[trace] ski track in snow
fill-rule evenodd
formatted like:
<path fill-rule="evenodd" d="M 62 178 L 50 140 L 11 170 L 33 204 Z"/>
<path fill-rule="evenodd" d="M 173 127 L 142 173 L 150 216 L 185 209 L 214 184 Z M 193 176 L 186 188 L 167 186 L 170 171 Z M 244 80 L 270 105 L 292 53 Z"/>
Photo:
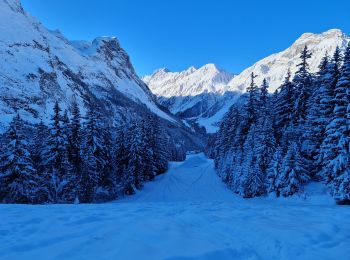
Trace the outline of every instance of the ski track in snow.
<path fill-rule="evenodd" d="M 305 190 L 309 195 L 303 198 L 299 197 L 284 199 L 266 198 L 242 199 L 230 192 L 215 174 L 212 161 L 206 159 L 203 154 L 189 156 L 184 163 L 172 163 L 168 173 L 158 177 L 155 181 L 147 184 L 144 189 L 133 196 L 107 204 L 83 205 L 44 205 L 40 206 L 22 205 L 0 205 L 0 259 L 78 259 L 237 259 L 349 259 L 350 251 L 350 208 L 345 206 L 336 206 L 333 201 L 322 189 L 320 185 L 311 185 Z"/>

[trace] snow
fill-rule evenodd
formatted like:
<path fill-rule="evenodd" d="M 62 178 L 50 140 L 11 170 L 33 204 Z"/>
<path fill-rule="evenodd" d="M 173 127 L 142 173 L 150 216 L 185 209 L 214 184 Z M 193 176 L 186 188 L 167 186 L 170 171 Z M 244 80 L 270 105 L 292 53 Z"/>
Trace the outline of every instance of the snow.
<path fill-rule="evenodd" d="M 83 109 L 83 96 L 74 82 L 63 73 L 64 69 L 57 64 L 57 60 L 73 73 L 81 77 L 88 89 L 104 103 L 109 102 L 110 94 L 114 89 L 137 103 L 143 104 L 155 114 L 171 122 L 175 121 L 171 116 L 161 110 L 153 100 L 153 95 L 136 74 L 127 54 L 121 47 L 116 37 L 99 37 L 91 42 L 84 41 L 70 42 L 57 30 L 53 31 L 48 30 L 35 18 L 26 13 L 18 0 L 0 0 L 0 90 L 3 96 L 10 100 L 17 98 L 26 103 L 26 108 L 38 112 L 38 116 L 34 117 L 30 112 L 20 109 L 20 114 L 25 120 L 38 123 L 41 117 L 46 121 L 52 112 L 48 109 L 53 101 L 58 100 L 62 103 L 68 103 L 72 96 L 76 96 L 79 104 Z M 57 77 L 57 83 L 51 78 L 51 89 L 41 83 L 39 69 Z M 16 111 L 6 102 L 0 100 L 0 113 L 14 116 Z M 98 50 L 107 44 L 112 50 L 107 54 Z M 42 92 L 43 87 L 49 94 L 47 99 Z M 1 121 L 1 129 L 8 123 Z M 37 105 L 33 100 L 40 100 Z M 119 118 L 116 113 L 115 118 Z M 28 78 L 29 74 L 33 77 Z M 61 104 L 64 106 L 69 104 Z"/>
<path fill-rule="evenodd" d="M 350 38 L 338 29 L 332 29 L 320 34 L 308 33 L 304 34 L 285 50 L 271 55 L 259 61 L 239 74 L 235 75 L 217 68 L 215 64 L 208 64 L 198 69 L 192 67 L 181 72 L 171 72 L 166 69 L 162 69 L 155 71 L 152 75 L 143 77 L 143 80 L 158 97 L 160 102 L 167 107 L 173 113 L 183 112 L 201 102 L 210 107 L 207 110 L 211 116 L 198 116 L 196 120 L 200 125 L 205 127 L 208 133 L 215 133 L 218 129 L 218 122 L 222 119 L 222 115 L 227 112 L 229 107 L 234 104 L 234 100 L 226 99 L 224 93 L 232 92 L 240 94 L 245 92 L 250 83 L 250 78 L 252 71 L 257 77 L 255 80 L 259 86 L 265 77 L 270 86 L 269 91 L 271 94 L 281 85 L 289 68 L 293 76 L 297 69 L 301 50 L 307 45 L 309 49 L 313 54 L 310 60 L 309 59 L 311 72 L 316 72 L 321 61 L 326 52 L 332 56 L 337 46 L 344 50 Z M 214 103 L 207 95 L 207 101 L 203 102 L 203 93 L 210 93 L 218 95 Z M 218 111 L 210 111 L 211 108 L 218 107 L 216 103 L 223 103 Z M 169 98 L 173 102 L 168 102 Z"/>
<path fill-rule="evenodd" d="M 207 132 L 212 133 L 217 131 L 217 124 L 221 118 L 222 112 L 212 118 L 208 118 L 207 114 L 211 115 L 211 109 L 217 109 L 218 104 L 225 99 L 225 95 L 229 81 L 233 78 L 235 75 L 218 68 L 215 64 L 209 63 L 197 69 L 193 66 L 181 72 L 172 72 L 165 68 L 160 69 L 154 72 L 152 75 L 143 77 L 143 81 L 148 85 L 153 93 L 158 96 L 159 102 L 166 106 L 174 115 L 191 109 L 195 111 L 198 115 L 193 116 L 193 111 L 191 114 L 191 118 L 184 117 L 184 119 L 190 119 L 197 122 L 206 128 Z M 228 101 L 231 107 L 232 103 L 233 102 Z M 227 109 L 222 110 L 227 112 Z"/>
<path fill-rule="evenodd" d="M 155 71 L 152 75 L 143 77 L 142 80 L 149 86 L 153 93 L 160 97 L 174 97 L 195 96 L 204 93 L 225 93 L 227 84 L 235 75 L 218 68 L 215 64 L 207 64 L 198 69 L 193 66 L 181 72 L 172 72 L 164 68 Z"/>
<path fill-rule="evenodd" d="M 350 38 L 338 29 L 331 29 L 319 34 L 309 33 L 305 33 L 298 39 L 287 49 L 278 53 L 269 56 L 259 61 L 252 66 L 248 68 L 230 81 L 227 88 L 232 91 L 245 91 L 250 83 L 249 79 L 252 72 L 258 76 L 255 80 L 258 85 L 260 85 L 265 77 L 270 86 L 269 92 L 273 93 L 282 83 L 286 75 L 287 70 L 290 68 L 292 75 L 292 77 L 297 70 L 297 64 L 299 64 L 299 59 L 300 53 L 306 44 L 313 55 L 309 61 L 310 71 L 314 72 L 318 71 L 318 67 L 323 57 L 326 53 L 332 56 L 337 46 L 344 50 L 350 40 Z"/>
<path fill-rule="evenodd" d="M 0 205 L 0 259 L 34 259 L 39 257 L 47 259 L 346 259 L 350 253 L 350 212 L 348 207 L 336 205 L 319 183 L 308 186 L 302 196 L 285 199 L 268 198 L 243 199 L 231 193 L 215 174 L 212 161 L 205 158 L 203 154 L 189 155 L 185 162 L 171 163 L 169 171 L 152 182 L 147 184 L 144 189 L 133 196 L 112 203 L 91 205 L 45 205 L 41 206 L 19 205 Z"/>

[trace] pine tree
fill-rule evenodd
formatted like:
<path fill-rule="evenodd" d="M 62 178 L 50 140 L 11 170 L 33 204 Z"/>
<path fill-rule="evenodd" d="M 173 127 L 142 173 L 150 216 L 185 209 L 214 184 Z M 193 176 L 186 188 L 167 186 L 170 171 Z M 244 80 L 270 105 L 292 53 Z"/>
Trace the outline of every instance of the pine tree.
<path fill-rule="evenodd" d="M 312 176 L 316 175 L 320 169 L 320 165 L 318 161 L 319 154 L 319 150 L 322 142 L 325 137 L 325 130 L 328 120 L 325 116 L 324 106 L 325 104 L 320 101 L 324 102 L 327 94 L 327 86 L 330 76 L 330 68 L 328 58 L 327 53 L 323 58 L 319 66 L 319 71 L 316 78 L 314 86 L 314 90 L 310 98 L 307 119 L 305 123 L 303 137 L 303 148 L 305 156 L 310 162 L 309 166 L 309 170 Z"/>
<path fill-rule="evenodd" d="M 259 89 L 255 83 L 255 81 L 254 81 L 257 76 L 252 72 L 251 75 L 251 81 L 250 85 L 247 89 L 248 97 L 248 101 L 246 107 L 248 122 L 247 130 L 248 129 L 249 130 L 250 125 L 251 125 L 256 122 L 257 118 L 258 104 L 259 100 L 258 99 L 259 93 Z"/>
<path fill-rule="evenodd" d="M 62 130 L 63 125 L 62 121 L 61 112 L 58 102 L 56 102 L 54 108 L 54 115 L 53 115 L 48 138 L 48 143 L 46 148 L 43 153 L 45 167 L 46 171 L 45 175 L 46 191 L 48 195 L 49 202 L 54 203 L 62 203 L 71 202 L 69 196 L 67 189 L 69 188 L 70 178 L 70 167 L 68 159 L 68 155 L 67 146 L 68 142 L 67 137 L 65 134 L 65 130 Z"/>
<path fill-rule="evenodd" d="M 90 100 L 88 101 L 87 106 L 84 147 L 84 162 L 83 173 L 79 184 L 81 193 L 79 195 L 79 201 L 85 203 L 93 202 L 95 199 L 95 195 L 101 181 L 103 170 L 105 166 L 104 150 L 103 146 L 103 142 L 101 134 L 102 129 L 101 125 L 102 123 L 102 119 L 100 114 Z"/>
<path fill-rule="evenodd" d="M 114 162 L 114 156 L 115 152 L 113 147 L 112 134 L 112 122 L 104 120 L 101 126 L 102 141 L 103 147 L 103 152 L 104 164 L 102 170 L 99 186 L 100 188 L 99 194 L 97 194 L 99 201 L 105 201 L 115 199 L 117 195 L 116 182 L 117 182 L 116 169 Z"/>
<path fill-rule="evenodd" d="M 323 158 L 326 162 L 325 166 L 323 170 L 326 180 L 328 183 L 338 176 L 338 159 L 340 155 L 339 143 L 343 136 L 346 132 L 347 124 L 347 107 L 349 102 L 347 92 L 348 85 L 347 80 L 347 63 L 348 63 L 347 59 L 350 59 L 349 53 L 350 49 L 348 47 L 347 49 L 343 65 L 340 76 L 334 91 L 335 95 L 332 102 L 334 104 L 334 108 L 331 122 L 327 125 L 326 130 L 326 137 L 324 142 L 327 143 L 327 148 L 324 154 L 323 153 Z"/>
<path fill-rule="evenodd" d="M 255 151 L 257 159 L 258 165 L 259 170 L 264 174 L 266 175 L 266 173 L 272 159 L 272 157 L 276 148 L 276 143 L 275 138 L 273 132 L 273 127 L 272 122 L 270 116 L 269 118 L 270 113 L 268 113 L 267 116 L 263 117 L 260 121 L 258 125 L 258 131 L 257 138 L 255 146 Z"/>
<path fill-rule="evenodd" d="M 71 138 L 71 125 L 67 110 L 65 110 L 62 117 L 61 121 L 62 137 L 64 148 L 64 162 L 63 160 L 64 166 L 64 174 L 63 181 L 64 185 L 62 201 L 65 202 L 74 202 L 76 198 L 76 174 L 73 170 L 73 169 L 70 158 L 71 158 L 71 148 L 70 144 Z"/>
<path fill-rule="evenodd" d="M 145 180 L 153 180 L 157 173 L 158 169 L 156 168 L 157 164 L 157 163 L 153 161 L 154 148 L 155 149 L 156 148 L 156 144 L 157 140 L 154 132 L 154 128 L 151 124 L 152 121 L 150 116 L 149 116 L 147 121 L 142 119 L 141 124 L 141 128 L 142 150 L 142 154 L 144 165 L 144 174 Z"/>
<path fill-rule="evenodd" d="M 270 193 L 275 192 L 277 196 L 280 196 L 279 190 L 277 186 L 279 174 L 281 171 L 282 163 L 284 156 L 282 149 L 278 147 L 275 152 L 267 170 L 266 184 L 267 190 Z"/>
<path fill-rule="evenodd" d="M 280 172 L 276 180 L 275 185 L 277 189 L 277 195 L 281 195 L 285 197 L 292 195 L 299 191 L 305 183 L 309 180 L 309 175 L 308 177 L 307 171 L 304 166 L 305 162 L 301 154 L 300 149 L 297 143 L 293 142 L 289 147 L 289 149 L 283 160 Z"/>
<path fill-rule="evenodd" d="M 264 110 L 268 109 L 269 98 L 268 94 L 268 90 L 269 86 L 266 79 L 264 77 L 262 85 L 259 90 L 260 90 L 259 97 L 259 108 L 260 110 Z"/>
<path fill-rule="evenodd" d="M 153 127 L 153 135 L 151 139 L 152 139 L 151 146 L 153 157 L 154 166 L 153 166 L 156 170 L 156 175 L 158 175 L 164 173 L 168 168 L 168 156 L 166 150 L 167 146 L 167 142 L 165 138 L 165 132 L 161 130 L 161 125 L 158 118 L 154 117 L 153 116 L 152 122 L 151 120 Z"/>
<path fill-rule="evenodd" d="M 38 173 L 38 175 L 42 175 L 44 172 L 44 167 L 43 163 L 44 157 L 43 153 L 44 149 L 48 136 L 48 129 L 46 125 L 44 124 L 42 120 L 41 119 L 40 123 L 35 126 L 34 137 L 32 151 L 32 157 L 33 163 Z"/>
<path fill-rule="evenodd" d="M 130 190 L 131 194 L 134 193 L 135 189 L 141 189 L 143 185 L 144 179 L 144 168 L 142 154 L 143 153 L 142 148 L 142 135 L 140 123 L 138 120 L 134 120 L 131 125 L 129 143 L 128 147 L 129 147 L 127 174 L 128 173 L 130 179 L 129 181 L 129 185 L 131 184 L 133 190 Z"/>
<path fill-rule="evenodd" d="M 35 129 L 34 138 L 32 146 L 32 158 L 34 166 L 37 172 L 38 178 L 38 186 L 39 186 L 37 195 L 37 199 L 38 203 L 44 203 L 48 201 L 48 196 L 46 187 L 47 185 L 47 179 L 45 175 L 46 174 L 44 161 L 45 157 L 44 153 L 48 137 L 49 131 L 48 127 L 44 124 L 42 120 L 36 125 Z"/>
<path fill-rule="evenodd" d="M 325 90 L 322 97 L 320 101 L 321 105 L 321 111 L 324 118 L 326 119 L 325 136 L 321 144 L 320 149 L 317 160 L 321 164 L 321 169 L 318 175 L 329 183 L 332 179 L 332 171 L 329 167 L 332 160 L 336 157 L 336 153 L 338 141 L 336 138 L 337 127 L 334 125 L 333 121 L 335 118 L 334 109 L 335 111 L 336 97 L 336 90 L 338 83 L 340 75 L 340 69 L 341 57 L 340 52 L 338 47 L 333 56 L 332 61 L 330 65 L 330 77 L 327 77 L 324 83 L 325 87 Z"/>
<path fill-rule="evenodd" d="M 126 137 L 126 133 L 127 128 L 126 124 L 122 124 L 118 127 L 117 131 L 115 145 L 115 153 L 116 175 L 116 181 L 118 186 L 117 189 L 118 193 L 126 194 L 129 193 L 129 189 L 131 185 L 130 183 L 129 187 L 127 187 L 128 182 L 127 167 L 129 162 L 128 153 L 127 141 Z"/>
<path fill-rule="evenodd" d="M 69 143 L 68 156 L 69 154 L 69 161 L 72 168 L 72 172 L 74 181 L 76 187 L 73 195 L 76 200 L 81 192 L 81 188 L 80 185 L 82 177 L 83 160 L 82 155 L 82 132 L 81 119 L 80 110 L 77 103 L 76 99 L 73 99 L 71 111 L 72 117 L 69 127 L 70 128 Z"/>
<path fill-rule="evenodd" d="M 255 141 L 255 150 L 254 152 L 257 158 L 258 168 L 265 176 L 266 172 L 272 158 L 276 145 L 273 127 L 273 117 L 272 106 L 270 102 L 270 98 L 268 95 L 268 89 L 269 87 L 265 79 L 260 89 L 260 94 L 259 99 L 260 103 L 259 110 L 259 116 L 257 124 L 257 137 Z"/>
<path fill-rule="evenodd" d="M 8 130 L 5 135 L 6 138 L 5 149 L 0 157 L 0 164 L 1 168 L 0 181 L 4 190 L 0 192 L 1 197 L 0 198 L 4 203 L 33 203 L 37 202 L 38 177 L 33 164 L 28 143 L 23 135 L 24 127 L 24 123 L 18 114 L 11 123 Z"/>
<path fill-rule="evenodd" d="M 244 147 L 245 154 L 243 164 L 242 176 L 239 176 L 238 192 L 242 197 L 246 198 L 250 198 L 262 195 L 265 191 L 265 176 L 263 172 L 259 168 L 259 164 L 258 159 L 255 153 L 256 149 L 257 129 L 255 125 L 253 124 L 250 129 L 245 142 Z"/>
<path fill-rule="evenodd" d="M 312 93 L 313 79 L 311 74 L 309 70 L 309 66 L 308 61 L 311 57 L 311 54 L 306 45 L 300 55 L 301 63 L 297 65 L 298 69 L 294 77 L 293 82 L 295 86 L 294 97 L 295 102 L 293 110 L 293 123 L 296 125 L 302 126 L 306 120 L 307 114 L 308 109 L 309 99 Z"/>
<path fill-rule="evenodd" d="M 275 109 L 274 107 L 275 115 L 275 125 L 277 142 L 279 143 L 285 130 L 290 124 L 292 117 L 294 106 L 294 96 L 295 98 L 294 89 L 294 84 L 290 81 L 291 75 L 290 69 L 288 71 L 283 84 L 280 86 L 279 91 L 276 98 Z"/>
<path fill-rule="evenodd" d="M 330 172 L 328 176 L 331 180 L 332 184 L 332 193 L 336 200 L 340 201 L 342 204 L 345 200 L 350 203 L 350 188 L 349 186 L 350 180 L 349 181 L 350 166 L 350 93 L 350 43 L 346 50 L 343 64 L 339 80 L 335 90 L 335 101 L 334 116 L 331 125 L 335 130 L 333 133 L 333 140 L 337 141 L 337 145 L 334 148 L 335 155 L 334 159 L 330 161 L 327 168 L 328 168 Z"/>

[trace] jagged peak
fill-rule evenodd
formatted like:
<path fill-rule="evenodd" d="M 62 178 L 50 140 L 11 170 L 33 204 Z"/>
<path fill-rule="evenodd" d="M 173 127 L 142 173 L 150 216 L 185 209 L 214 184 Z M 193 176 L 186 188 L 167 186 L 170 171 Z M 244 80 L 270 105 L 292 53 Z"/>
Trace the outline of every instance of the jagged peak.
<path fill-rule="evenodd" d="M 316 39 L 322 40 L 324 38 L 346 38 L 346 35 L 339 29 L 331 29 L 329 30 L 328 30 L 319 34 L 311 33 L 303 33 L 296 41 L 296 43 L 304 42 L 309 40 Z"/>
<path fill-rule="evenodd" d="M 164 67 L 165 68 L 161 68 L 156 70 L 151 74 L 154 75 L 163 74 L 171 72 L 169 69 Z"/>
<path fill-rule="evenodd" d="M 324 32 L 320 35 L 328 35 L 337 36 L 341 37 L 345 35 L 342 31 L 343 30 L 337 29 L 331 29 L 329 30 Z"/>
<path fill-rule="evenodd" d="M 109 42 L 119 42 L 117 38 L 118 37 L 112 36 L 99 36 L 101 37 L 97 37 L 91 42 L 94 43 Z"/>
<path fill-rule="evenodd" d="M 197 69 L 193 66 L 190 67 L 184 72 L 188 74 L 191 73 L 195 72 Z"/>
<path fill-rule="evenodd" d="M 200 68 L 199 70 L 214 71 L 220 71 L 220 70 L 216 65 L 212 63 L 209 63 L 205 65 Z"/>
<path fill-rule="evenodd" d="M 89 55 L 95 55 L 98 51 L 100 49 L 107 43 L 109 43 L 113 45 L 116 49 L 120 48 L 119 40 L 115 37 L 103 36 L 95 38 L 93 41 L 79 40 L 73 41 L 69 41 L 69 43 L 79 51 L 84 54 Z"/>

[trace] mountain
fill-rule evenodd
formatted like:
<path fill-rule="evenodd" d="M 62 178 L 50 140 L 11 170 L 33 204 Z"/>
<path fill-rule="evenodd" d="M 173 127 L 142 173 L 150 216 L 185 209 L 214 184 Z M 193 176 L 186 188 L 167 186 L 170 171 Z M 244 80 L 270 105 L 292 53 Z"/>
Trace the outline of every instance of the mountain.
<path fill-rule="evenodd" d="M 290 46 L 290 47 L 283 51 L 269 56 L 259 61 L 252 66 L 248 68 L 230 81 L 227 88 L 232 91 L 245 91 L 250 83 L 250 76 L 252 72 L 257 75 L 256 81 L 257 85 L 261 84 L 263 79 L 266 78 L 270 85 L 269 91 L 273 92 L 280 86 L 284 79 L 289 67 L 293 76 L 296 71 L 298 66 L 296 65 L 300 63 L 299 55 L 306 44 L 312 55 L 309 61 L 310 71 L 312 72 L 316 72 L 323 56 L 327 53 L 332 56 L 337 46 L 339 46 L 343 51 L 350 40 L 350 38 L 338 29 L 332 29 L 320 34 L 305 33 Z"/>
<path fill-rule="evenodd" d="M 142 78 L 150 87 L 151 85 L 152 92 L 158 96 L 164 97 L 185 96 L 195 96 L 204 93 L 222 93 L 226 91 L 227 85 L 228 82 L 233 79 L 234 75 L 218 68 L 217 68 L 215 64 L 208 64 L 198 69 L 191 67 L 184 71 L 180 72 L 172 72 L 165 68 L 157 70 L 150 76 L 146 76 Z"/>
<path fill-rule="evenodd" d="M 234 77 L 235 75 L 218 68 L 215 64 L 207 64 L 198 69 L 191 67 L 184 71 L 180 72 L 172 72 L 166 69 L 162 69 L 155 71 L 152 75 L 143 77 L 143 81 L 147 84 L 155 95 L 157 95 L 159 102 L 165 106 L 174 114 L 178 115 L 189 123 L 198 123 L 204 118 L 201 125 L 205 125 L 208 131 L 215 131 L 210 124 L 206 124 L 206 119 L 218 113 L 218 110 L 225 106 L 224 100 L 232 98 L 235 94 L 228 92 L 228 84 Z"/>
<path fill-rule="evenodd" d="M 87 96 L 100 103 L 107 112 L 112 114 L 119 112 L 114 107 L 120 105 L 115 99 L 130 99 L 135 103 L 143 106 L 165 119 L 173 121 L 171 117 L 158 107 L 153 96 L 146 85 L 139 79 L 133 68 L 128 55 L 121 47 L 117 39 L 112 37 L 105 37 L 97 38 L 91 42 L 70 42 L 58 31 L 49 31 L 37 20 L 25 12 L 18 0 L 0 0 L 0 88 L 1 92 L 0 105 L 0 110 L 3 115 L 10 118 L 15 112 L 19 112 L 27 119 L 47 119 L 52 109 L 52 104 L 58 99 L 66 108 L 74 94 L 82 105 Z"/>
<path fill-rule="evenodd" d="M 238 100 L 237 96 L 245 92 L 250 83 L 250 76 L 252 72 L 257 75 L 256 82 L 259 86 L 265 77 L 270 85 L 269 91 L 272 93 L 280 86 L 289 68 L 293 76 L 296 71 L 300 53 L 306 44 L 313 54 L 310 60 L 309 59 L 311 72 L 316 72 L 320 62 L 325 53 L 332 55 L 338 45 L 343 50 L 350 40 L 343 32 L 337 29 L 333 29 L 320 34 L 306 33 L 296 40 L 292 46 L 281 52 L 269 56 L 259 61 L 238 75 L 234 75 L 219 69 L 213 64 L 208 64 L 197 70 L 192 67 L 182 72 L 171 72 L 165 69 L 158 70 L 150 76 L 146 76 L 142 79 L 158 97 L 159 102 L 166 106 L 172 112 L 190 123 L 197 123 L 201 126 L 205 127 L 207 132 L 212 133 L 218 131 L 218 124 L 223 116 L 234 103 Z"/>
<path fill-rule="evenodd" d="M 62 109 L 69 111 L 73 98 L 77 101 L 84 117 L 87 103 L 93 103 L 97 110 L 115 125 L 128 121 L 132 118 L 144 118 L 153 114 L 159 117 L 162 125 L 169 136 L 168 141 L 182 151 L 189 149 L 197 149 L 201 143 L 182 122 L 157 103 L 156 97 L 152 94 L 147 85 L 137 76 L 127 53 L 122 49 L 118 40 L 114 37 L 98 37 L 91 42 L 83 41 L 69 41 L 58 31 L 51 31 L 47 29 L 35 18 L 24 11 L 19 0 L 0 0 L 0 115 L 0 131 L 4 131 L 14 116 L 18 113 L 27 121 L 37 124 L 41 119 L 47 124 L 52 116 L 54 103 L 58 101 Z"/>

